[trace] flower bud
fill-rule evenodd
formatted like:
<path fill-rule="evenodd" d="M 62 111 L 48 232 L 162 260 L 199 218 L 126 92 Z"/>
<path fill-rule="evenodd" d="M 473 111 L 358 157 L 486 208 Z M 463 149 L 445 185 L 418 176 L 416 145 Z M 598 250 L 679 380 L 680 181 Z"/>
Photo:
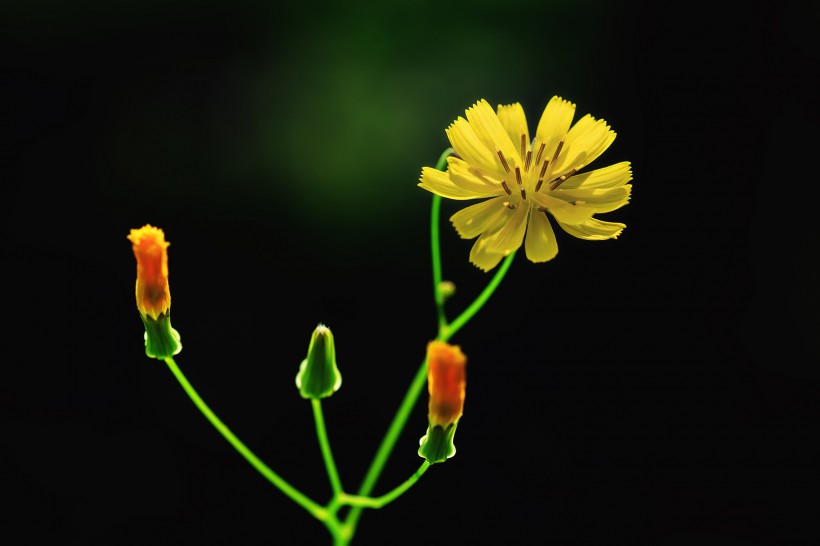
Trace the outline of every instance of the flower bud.
<path fill-rule="evenodd" d="M 442 301 L 446 301 L 455 294 L 456 288 L 455 284 L 451 281 L 448 280 L 444 280 L 439 283 L 438 288 L 441 295 Z"/>
<path fill-rule="evenodd" d="M 340 388 L 342 379 L 336 364 L 334 339 L 331 330 L 324 325 L 320 323 L 313 332 L 309 346 L 307 356 L 301 363 L 299 371 L 296 377 L 296 385 L 302 397 L 316 399 L 328 397 Z"/>
<path fill-rule="evenodd" d="M 171 301 L 168 280 L 168 264 L 167 247 L 171 244 L 165 241 L 164 232 L 160 229 L 147 224 L 141 228 L 131 230 L 128 238 L 132 243 L 132 248 L 137 262 L 136 301 L 145 329 L 145 344 L 147 357 L 162 359 L 177 354 L 182 350 L 179 333 L 170 326 L 170 307 Z"/>
<path fill-rule="evenodd" d="M 466 382 L 465 374 L 466 358 L 458 346 L 452 346 L 442 341 L 433 341 L 428 344 L 427 354 L 429 402 L 427 434 L 421 438 L 418 454 L 432 464 L 444 461 L 454 455 L 456 450 L 453 440 L 457 424 L 463 413 Z"/>

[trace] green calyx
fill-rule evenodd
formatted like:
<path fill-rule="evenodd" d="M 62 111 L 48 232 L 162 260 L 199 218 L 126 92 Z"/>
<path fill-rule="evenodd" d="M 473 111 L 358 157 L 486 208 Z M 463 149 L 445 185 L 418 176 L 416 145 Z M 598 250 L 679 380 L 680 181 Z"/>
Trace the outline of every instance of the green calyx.
<path fill-rule="evenodd" d="M 427 434 L 420 439 L 420 447 L 417 453 L 431 464 L 443 462 L 454 455 L 456 451 L 453 441 L 458 422 L 457 421 L 445 427 L 438 425 L 428 425 Z"/>
<path fill-rule="evenodd" d="M 162 359 L 176 355 L 181 351 L 182 347 L 179 333 L 171 326 L 169 314 L 161 314 L 156 320 L 147 315 L 142 315 L 142 320 L 145 327 L 145 341 L 146 355 L 151 358 Z"/>
<path fill-rule="evenodd" d="M 329 397 L 340 388 L 342 380 L 341 375 L 336 364 L 334 339 L 330 329 L 320 323 L 313 332 L 309 346 L 307 357 L 301 363 L 299 371 L 296 377 L 296 385 L 303 398 L 317 399 Z"/>

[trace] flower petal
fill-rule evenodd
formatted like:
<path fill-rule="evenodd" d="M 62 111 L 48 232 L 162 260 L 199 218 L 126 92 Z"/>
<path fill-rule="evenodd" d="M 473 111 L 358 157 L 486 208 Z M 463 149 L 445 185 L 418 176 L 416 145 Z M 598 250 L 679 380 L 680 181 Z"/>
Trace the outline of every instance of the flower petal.
<path fill-rule="evenodd" d="M 446 198 L 457 200 L 464 200 L 488 197 L 496 195 L 499 192 L 493 192 L 491 187 L 485 184 L 477 185 L 465 184 L 460 181 L 456 182 L 446 173 L 430 167 L 423 167 L 419 185 L 418 186 L 428 191 Z"/>
<path fill-rule="evenodd" d="M 477 204 L 469 206 L 457 212 L 449 218 L 461 238 L 467 239 L 471 239 L 485 232 L 491 232 L 499 226 L 501 220 L 506 220 L 509 215 L 504 213 L 512 212 L 503 204 L 507 200 L 503 196 L 487 200 Z"/>
<path fill-rule="evenodd" d="M 557 255 L 558 251 L 557 241 L 547 215 L 542 212 L 535 210 L 531 210 L 527 230 L 525 245 L 526 255 L 529 260 L 536 263 L 549 261 Z"/>
<path fill-rule="evenodd" d="M 587 240 L 603 240 L 617 238 L 626 226 L 621 223 L 606 222 L 590 217 L 579 223 L 572 224 L 568 224 L 558 221 L 559 225 L 568 233 L 576 237 Z"/>
<path fill-rule="evenodd" d="M 523 241 L 527 225 L 527 220 L 529 208 L 525 203 L 517 206 L 511 213 L 508 220 L 503 226 L 486 239 L 487 250 L 492 253 L 499 253 L 505 256 L 519 248 Z"/>
<path fill-rule="evenodd" d="M 531 197 L 539 206 L 548 210 L 555 218 L 561 222 L 572 224 L 579 223 L 592 216 L 596 212 L 591 208 L 576 205 L 555 197 L 556 192 L 551 192 L 547 194 L 539 192 L 531 195 Z"/>
<path fill-rule="evenodd" d="M 523 108 L 520 103 L 516 103 L 508 105 L 499 105 L 497 109 L 497 114 L 500 121 L 510 138 L 512 142 L 518 146 L 520 155 L 523 161 L 526 151 L 530 151 L 530 140 L 527 122 Z M 524 153 L 521 152 L 521 147 L 522 134 L 524 137 Z"/>
<path fill-rule="evenodd" d="M 465 118 L 459 117 L 445 131 L 451 144 L 459 156 L 471 164 L 492 173 L 505 173 L 494 150 L 489 149 L 478 137 L 473 128 Z"/>
<path fill-rule="evenodd" d="M 628 184 L 612 188 L 583 188 L 571 190 L 565 190 L 562 188 L 552 192 L 554 196 L 577 206 L 587 207 L 592 209 L 597 213 L 601 213 L 613 211 L 623 206 L 628 203 L 631 194 L 632 184 Z"/>
<path fill-rule="evenodd" d="M 497 179 L 489 175 L 482 173 L 480 169 L 472 167 L 466 162 L 458 158 L 450 157 L 448 160 L 448 173 L 452 182 L 456 185 L 466 189 L 470 189 L 476 191 L 483 191 L 485 196 L 490 196 L 501 195 L 505 192 L 501 183 L 503 179 Z"/>
<path fill-rule="evenodd" d="M 486 272 L 494 268 L 504 258 L 504 254 L 491 252 L 487 249 L 485 236 L 484 234 L 476 240 L 476 242 L 473 246 L 470 253 L 470 262 L 472 263 L 480 269 Z"/>
<path fill-rule="evenodd" d="M 496 266 L 506 255 L 520 247 L 525 232 L 528 207 L 519 205 L 514 211 L 504 206 L 505 212 L 494 228 L 484 232 L 476 241 L 471 250 L 469 261 L 484 271 L 488 271 Z"/>
<path fill-rule="evenodd" d="M 616 134 L 610 128 L 604 120 L 597 120 L 588 114 L 576 123 L 566 135 L 564 146 L 555 163 L 551 168 L 551 172 L 557 175 L 566 173 L 571 169 L 578 169 L 590 163 L 607 149 L 615 139 Z"/>
<path fill-rule="evenodd" d="M 623 162 L 584 173 L 575 175 L 567 179 L 567 181 L 561 184 L 560 189 L 564 190 L 569 189 L 583 188 L 587 189 L 598 188 L 611 188 L 621 186 L 632 180 L 632 176 L 631 167 L 629 162 Z"/>
<path fill-rule="evenodd" d="M 538 164 L 546 160 L 551 160 L 559 142 L 568 133 L 575 111 L 576 105 L 555 95 L 547 105 L 540 119 L 533 144 L 534 161 L 539 159 L 538 155 L 542 144 L 544 145 Z"/>
<path fill-rule="evenodd" d="M 482 99 L 471 107 L 466 110 L 467 119 L 478 137 L 496 156 L 499 149 L 503 154 L 511 170 L 516 165 L 521 165 L 520 158 L 517 147 L 510 138 L 495 111 L 486 100 Z M 504 168 L 500 160 L 497 156 L 496 161 L 499 167 Z"/>

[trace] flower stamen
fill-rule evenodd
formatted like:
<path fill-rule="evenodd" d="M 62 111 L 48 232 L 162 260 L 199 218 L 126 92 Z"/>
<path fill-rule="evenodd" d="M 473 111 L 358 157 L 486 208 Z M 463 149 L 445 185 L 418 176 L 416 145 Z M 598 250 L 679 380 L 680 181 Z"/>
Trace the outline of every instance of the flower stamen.
<path fill-rule="evenodd" d="M 545 160 L 545 161 L 542 166 L 539 176 L 539 178 L 543 179 L 547 169 L 550 162 L 549 160 Z"/>
<path fill-rule="evenodd" d="M 521 134 L 520 144 L 521 156 L 523 158 L 525 157 L 526 143 L 526 136 L 525 134 Z"/>
<path fill-rule="evenodd" d="M 525 165 L 525 172 L 529 172 L 531 161 L 532 156 L 532 152 L 533 151 L 529 150 L 526 152 Z"/>
<path fill-rule="evenodd" d="M 551 163 L 553 163 L 554 164 L 558 156 L 561 151 L 565 141 L 566 136 L 564 136 L 560 141 L 552 158 Z"/>
<path fill-rule="evenodd" d="M 507 187 L 506 181 L 502 181 L 501 184 L 504 189 L 508 195 L 511 195 L 511 191 L 508 186 Z"/>
<path fill-rule="evenodd" d="M 521 168 L 517 167 L 515 169 L 516 176 L 516 180 L 519 186 L 522 185 L 522 181 L 520 169 Z"/>
<path fill-rule="evenodd" d="M 510 172 L 510 168 L 504 156 L 502 151 L 498 150 L 500 151 L 497 151 L 497 154 L 506 172 L 508 173 Z"/>
<path fill-rule="evenodd" d="M 550 182 L 551 186 L 550 185 L 550 190 L 555 190 L 565 181 L 576 173 L 578 169 L 574 168 L 567 173 L 557 178 Z"/>
<path fill-rule="evenodd" d="M 543 182 L 544 182 L 543 178 L 542 178 L 538 180 L 536 185 L 535 187 L 535 191 L 538 192 L 542 186 Z"/>
<path fill-rule="evenodd" d="M 516 208 L 515 204 L 508 202 L 504 202 L 503 205 L 504 206 L 512 210 L 513 210 Z"/>
<path fill-rule="evenodd" d="M 536 158 L 535 164 L 537 165 L 540 163 L 543 152 L 545 148 L 545 143 L 541 143 Z"/>
<path fill-rule="evenodd" d="M 526 191 L 523 187 L 520 189 L 521 195 L 523 200 L 526 200 Z"/>

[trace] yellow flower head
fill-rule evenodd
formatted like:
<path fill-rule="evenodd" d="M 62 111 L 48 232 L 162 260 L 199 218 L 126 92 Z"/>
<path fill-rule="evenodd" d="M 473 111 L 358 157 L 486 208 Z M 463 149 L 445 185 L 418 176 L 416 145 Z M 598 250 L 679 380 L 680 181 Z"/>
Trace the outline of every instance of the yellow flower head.
<path fill-rule="evenodd" d="M 162 315 L 167 315 L 170 308 L 171 301 L 168 280 L 168 262 L 167 249 L 170 243 L 165 241 L 164 232 L 160 229 L 147 224 L 140 229 L 131 229 L 128 239 L 132 242 L 133 251 L 137 261 L 136 302 L 139 310 L 143 317 L 147 316 L 156 321 Z"/>
<path fill-rule="evenodd" d="M 629 161 L 583 173 L 579 172 L 607 149 L 616 136 L 605 121 L 586 115 L 571 126 L 575 111 L 575 105 L 556 96 L 546 106 L 533 138 L 530 134 L 523 109 L 519 103 L 498 106 L 497 112 L 483 99 L 466 110 L 466 119 L 460 117 L 449 126 L 446 133 L 458 157 L 449 157 L 446 173 L 427 167 L 423 168 L 419 186 L 440 196 L 457 200 L 488 199 L 457 212 L 450 219 L 460 236 L 466 239 L 478 238 L 471 250 L 470 261 L 484 271 L 489 271 L 524 242 L 527 258 L 533 262 L 545 262 L 555 257 L 558 251 L 556 238 L 546 213 L 566 232 L 581 239 L 596 240 L 616 238 L 626 225 L 595 219 L 593 214 L 614 211 L 630 201 L 632 175 Z"/>
<path fill-rule="evenodd" d="M 433 341 L 428 344 L 427 353 L 428 361 L 429 421 L 431 426 L 439 426 L 446 428 L 459 420 L 463 413 L 466 383 L 465 376 L 466 357 L 458 346 L 453 346 L 441 341 Z"/>

